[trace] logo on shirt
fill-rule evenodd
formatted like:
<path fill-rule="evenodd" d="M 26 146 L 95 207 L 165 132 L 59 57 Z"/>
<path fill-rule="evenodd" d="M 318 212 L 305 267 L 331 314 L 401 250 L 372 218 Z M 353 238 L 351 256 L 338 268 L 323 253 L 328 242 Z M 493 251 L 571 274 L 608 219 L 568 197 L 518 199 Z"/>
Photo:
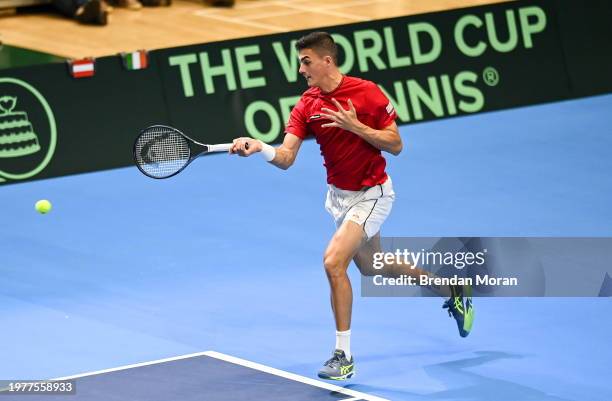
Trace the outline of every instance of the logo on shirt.
<path fill-rule="evenodd" d="M 312 115 L 307 119 L 309 120 L 313 120 L 321 118 L 321 115 L 319 114 L 314 114 L 316 115 Z"/>
<path fill-rule="evenodd" d="M 394 108 L 390 101 L 386 107 L 386 110 L 389 115 L 392 115 L 394 112 Z"/>

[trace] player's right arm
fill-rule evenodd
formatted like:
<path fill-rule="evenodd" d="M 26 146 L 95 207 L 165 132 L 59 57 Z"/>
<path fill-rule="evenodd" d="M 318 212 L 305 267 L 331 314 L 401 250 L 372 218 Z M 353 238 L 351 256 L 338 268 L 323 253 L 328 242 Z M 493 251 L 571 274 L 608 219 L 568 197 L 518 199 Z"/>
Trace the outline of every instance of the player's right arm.
<path fill-rule="evenodd" d="M 293 164 L 297 156 L 300 147 L 303 140 L 294 134 L 286 133 L 282 144 L 278 148 L 273 148 L 274 156 L 269 162 L 277 167 L 286 170 Z M 256 153 L 264 151 L 264 148 L 270 146 L 256 139 L 243 137 L 241 138 L 234 139 L 232 148 L 230 149 L 230 153 L 234 153 L 246 157 Z"/>
<path fill-rule="evenodd" d="M 287 124 L 285 128 L 285 134 L 283 142 L 278 148 L 272 148 L 271 146 L 253 138 L 236 138 L 232 147 L 229 153 L 236 153 L 242 156 L 249 156 L 254 153 L 261 152 L 265 160 L 278 167 L 285 170 L 289 168 L 294 162 L 302 142 L 306 138 L 307 134 L 306 121 L 304 109 L 305 105 L 304 98 L 301 98 L 292 110 Z"/>
<path fill-rule="evenodd" d="M 290 133 L 287 133 L 284 138 L 283 143 L 276 150 L 275 158 L 271 160 L 270 163 L 284 170 L 288 169 L 294 162 L 303 140 L 297 136 Z"/>

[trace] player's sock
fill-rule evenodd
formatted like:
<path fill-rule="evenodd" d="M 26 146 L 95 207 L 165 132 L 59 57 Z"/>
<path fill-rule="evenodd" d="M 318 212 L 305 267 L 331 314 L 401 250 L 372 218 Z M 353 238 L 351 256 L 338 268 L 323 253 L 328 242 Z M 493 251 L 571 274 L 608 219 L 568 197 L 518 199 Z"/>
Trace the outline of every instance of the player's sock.
<path fill-rule="evenodd" d="M 351 360 L 350 343 L 350 337 L 351 333 L 350 329 L 345 331 L 336 331 L 336 344 L 335 349 L 338 349 L 344 351 L 346 357 L 349 361 Z"/>

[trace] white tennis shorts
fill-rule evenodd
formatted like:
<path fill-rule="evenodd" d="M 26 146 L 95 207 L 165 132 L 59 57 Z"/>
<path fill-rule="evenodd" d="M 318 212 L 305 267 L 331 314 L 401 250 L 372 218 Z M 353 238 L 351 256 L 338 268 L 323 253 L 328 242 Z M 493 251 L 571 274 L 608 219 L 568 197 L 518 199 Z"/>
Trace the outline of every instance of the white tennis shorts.
<path fill-rule="evenodd" d="M 393 189 L 391 178 L 389 176 L 384 183 L 359 191 L 352 191 L 340 189 L 328 183 L 328 190 L 325 205 L 326 210 L 330 213 L 334 220 L 337 228 L 341 226 L 344 221 L 352 221 L 362 226 L 367 239 L 371 238 L 379 232 L 382 225 L 390 213 L 395 196 Z"/>

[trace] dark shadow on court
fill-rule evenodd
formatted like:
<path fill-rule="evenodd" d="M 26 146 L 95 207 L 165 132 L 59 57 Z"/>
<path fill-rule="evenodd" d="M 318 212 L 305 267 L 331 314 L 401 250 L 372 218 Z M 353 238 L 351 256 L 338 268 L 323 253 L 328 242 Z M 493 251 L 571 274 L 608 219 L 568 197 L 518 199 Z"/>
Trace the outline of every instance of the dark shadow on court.
<path fill-rule="evenodd" d="M 434 391 L 428 394 L 420 394 L 412 392 L 358 384 L 347 384 L 345 388 L 361 392 L 380 395 L 391 399 L 414 400 L 439 400 L 488 401 L 492 400 L 501 401 L 578 401 L 573 399 L 557 397 L 531 387 L 516 383 L 507 380 L 489 377 L 469 371 L 468 369 L 504 359 L 523 359 L 526 355 L 514 354 L 498 351 L 476 351 L 476 356 L 437 364 L 424 366 L 424 371 L 433 379 L 443 384 L 448 389 L 440 391 Z"/>

